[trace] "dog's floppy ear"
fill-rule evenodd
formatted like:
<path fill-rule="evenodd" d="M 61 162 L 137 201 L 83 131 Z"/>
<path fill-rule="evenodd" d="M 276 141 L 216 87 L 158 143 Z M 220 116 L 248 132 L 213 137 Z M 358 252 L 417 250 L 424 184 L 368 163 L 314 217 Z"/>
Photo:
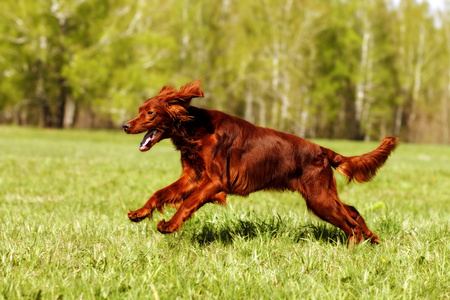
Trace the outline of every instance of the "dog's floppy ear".
<path fill-rule="evenodd" d="M 200 97 L 204 97 L 203 91 L 202 91 L 200 87 L 201 82 L 202 81 L 198 80 L 187 84 L 180 88 L 178 92 L 175 92 L 173 99 L 170 100 L 170 104 L 177 104 L 182 106 L 186 108 L 188 107 L 192 98 Z"/>
<path fill-rule="evenodd" d="M 172 85 L 168 85 L 170 86 L 164 86 L 160 91 L 158 94 L 158 96 L 166 95 L 175 93 L 175 90 L 174 90 Z"/>
<path fill-rule="evenodd" d="M 178 93 L 180 98 L 187 99 L 191 99 L 195 97 L 202 97 L 204 96 L 203 92 L 200 87 L 201 81 L 200 79 L 193 82 L 187 84 L 179 89 Z"/>
<path fill-rule="evenodd" d="M 200 80 L 198 80 L 193 82 L 189 83 L 182 87 L 178 91 L 174 91 L 171 86 L 167 87 L 163 87 L 160 93 L 167 95 L 167 101 L 168 105 L 167 110 L 170 115 L 172 119 L 178 122 L 183 122 L 192 120 L 192 116 L 190 116 L 187 110 L 193 97 L 203 97 L 204 95 L 200 87 Z"/>

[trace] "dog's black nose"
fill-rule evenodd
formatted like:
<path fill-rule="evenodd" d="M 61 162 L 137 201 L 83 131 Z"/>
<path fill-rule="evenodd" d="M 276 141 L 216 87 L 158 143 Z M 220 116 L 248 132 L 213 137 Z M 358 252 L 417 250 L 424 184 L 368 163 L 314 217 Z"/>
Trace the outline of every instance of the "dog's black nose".
<path fill-rule="evenodd" d="M 131 126 L 130 124 L 126 123 L 124 125 L 123 123 L 123 128 L 125 132 L 129 130 Z"/>

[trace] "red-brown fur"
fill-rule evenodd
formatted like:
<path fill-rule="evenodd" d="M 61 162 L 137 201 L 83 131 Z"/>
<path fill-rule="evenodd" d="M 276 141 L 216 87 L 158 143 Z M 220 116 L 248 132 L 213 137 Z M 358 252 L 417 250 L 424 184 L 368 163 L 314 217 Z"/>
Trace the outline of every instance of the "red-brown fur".
<path fill-rule="evenodd" d="M 134 134 L 148 131 L 140 147 L 141 151 L 146 151 L 162 139 L 169 138 L 177 149 L 181 152 L 182 175 L 176 182 L 154 193 L 142 208 L 128 213 L 129 220 L 137 222 L 152 216 L 152 212 L 156 209 L 160 211 L 167 205 L 179 207 L 177 211 L 169 221 L 161 220 L 156 227 L 162 233 L 171 233 L 177 230 L 203 205 L 210 202 L 225 204 L 227 194 L 246 195 L 259 190 L 283 190 L 298 191 L 306 201 L 308 209 L 320 218 L 342 229 L 349 238 L 349 244 L 354 245 L 368 238 L 374 243 L 379 243 L 378 236 L 369 230 L 364 220 L 355 208 L 347 205 L 339 200 L 332 168 L 347 176 L 349 182 L 354 179 L 359 182 L 369 182 L 397 145 L 397 138 L 391 137 L 385 138 L 377 149 L 360 156 L 345 157 L 328 149 L 294 135 L 254 125 L 242 119 L 217 111 L 190 106 L 191 98 L 204 96 L 198 80 L 182 87 L 178 91 L 170 87 L 164 87 L 157 96 L 149 99 L 140 106 L 138 116 L 124 125 L 125 132 Z"/>

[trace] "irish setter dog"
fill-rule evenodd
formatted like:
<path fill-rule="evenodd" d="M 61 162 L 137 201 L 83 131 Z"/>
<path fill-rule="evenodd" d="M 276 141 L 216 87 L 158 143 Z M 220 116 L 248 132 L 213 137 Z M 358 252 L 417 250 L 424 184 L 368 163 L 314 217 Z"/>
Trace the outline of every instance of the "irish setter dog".
<path fill-rule="evenodd" d="M 169 221 L 162 220 L 156 225 L 160 233 L 172 233 L 177 230 L 203 205 L 210 202 L 225 204 L 227 194 L 246 196 L 253 192 L 261 190 L 298 191 L 305 199 L 308 209 L 321 219 L 343 230 L 349 239 L 349 245 L 355 245 L 369 238 L 372 243 L 379 243 L 378 236 L 368 228 L 363 218 L 354 207 L 344 204 L 338 197 L 337 188 L 332 168 L 343 174 L 351 181 L 366 182 L 371 180 L 397 145 L 397 137 L 386 137 L 377 149 L 363 155 L 347 157 L 294 135 L 256 126 L 242 119 L 218 111 L 199 108 L 189 105 L 193 97 L 204 97 L 198 80 L 184 86 L 177 90 L 170 86 L 166 86 L 155 96 L 145 101 L 139 108 L 138 116 L 123 125 L 124 131 L 129 134 L 146 133 L 139 147 L 139 151 L 147 151 L 160 141 L 169 138 L 177 150 L 181 152 L 182 173 L 180 178 L 169 186 L 155 192 L 141 209 L 128 212 L 128 218 L 135 223 L 152 216 L 152 212 L 157 209 L 161 212 L 166 205 L 178 207 L 177 211 Z"/>

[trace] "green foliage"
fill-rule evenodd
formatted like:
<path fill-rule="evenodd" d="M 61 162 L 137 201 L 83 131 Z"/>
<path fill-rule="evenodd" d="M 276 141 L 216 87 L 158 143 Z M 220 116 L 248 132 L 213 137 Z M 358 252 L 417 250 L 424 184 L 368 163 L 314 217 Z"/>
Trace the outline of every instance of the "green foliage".
<path fill-rule="evenodd" d="M 293 193 L 259 192 L 246 198 L 229 196 L 227 207 L 212 204 L 204 206 L 186 223 L 181 231 L 172 235 L 161 235 L 156 230 L 156 222 L 173 214 L 174 210 L 168 210 L 165 216 L 155 212 L 154 220 L 136 224 L 128 221 L 126 211 L 140 207 L 153 192 L 177 179 L 180 173 L 179 155 L 168 142 L 163 142 L 145 154 L 138 152 L 139 136 L 129 136 L 117 131 L 44 130 L 8 127 L 0 128 L 0 299 L 47 298 L 170 299 L 178 298 L 263 299 L 371 299 L 375 298 L 390 299 L 408 298 L 444 299 L 449 297 L 449 212 L 449 146 L 426 146 L 402 144 L 371 183 L 346 185 L 343 176 L 337 175 L 341 200 L 357 207 L 373 231 L 380 235 L 381 245 L 364 244 L 351 251 L 346 248 L 347 241 L 341 231 L 310 216 L 300 195 Z M 356 155 L 373 149 L 377 143 L 319 140 L 319 144 L 333 149 L 345 155 Z"/>
<path fill-rule="evenodd" d="M 107 124 L 118 124 L 132 117 L 138 104 L 155 93 L 164 85 L 173 84 L 178 86 L 201 77 L 208 101 L 201 104 L 206 107 L 223 110 L 245 118 L 260 125 L 272 127 L 304 136 L 378 139 L 388 135 L 400 136 L 407 141 L 449 142 L 450 76 L 448 69 L 450 59 L 449 6 L 442 12 L 432 11 L 425 1 L 406 0 L 394 5 L 392 0 L 342 1 L 238 1 L 234 0 L 210 1 L 121 1 L 89 0 L 85 1 L 59 0 L 5 0 L 0 3 L 0 80 L 0 115 L 3 121 L 57 127 L 90 126 L 81 123 L 83 109 L 112 121 Z M 69 113 L 72 105 L 76 113 Z"/>

